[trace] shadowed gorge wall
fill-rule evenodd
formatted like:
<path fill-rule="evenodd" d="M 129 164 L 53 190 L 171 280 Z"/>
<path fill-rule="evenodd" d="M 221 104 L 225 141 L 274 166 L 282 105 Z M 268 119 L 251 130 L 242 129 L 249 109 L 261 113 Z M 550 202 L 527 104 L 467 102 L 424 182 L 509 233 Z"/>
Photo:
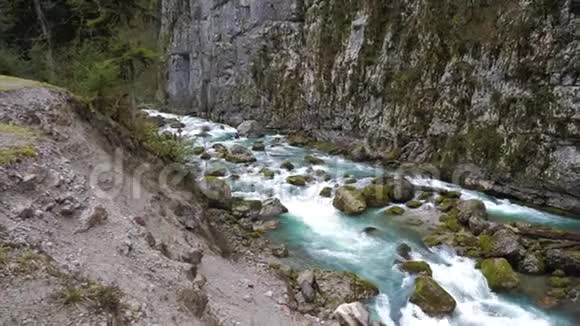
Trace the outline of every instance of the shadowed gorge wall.
<path fill-rule="evenodd" d="M 392 157 L 394 152 L 403 161 L 436 163 L 448 176 L 456 165 L 470 162 L 477 167 L 466 181 L 474 186 L 534 203 L 580 212 L 580 58 L 575 19 L 571 1 L 527 0 L 515 1 L 485 0 L 362 0 L 231 0 L 227 1 L 165 0 L 163 4 L 162 38 L 167 46 L 166 91 L 169 100 L 182 112 L 202 114 L 214 119 L 235 124 L 247 119 L 261 120 L 273 128 L 305 130 L 321 139 L 355 144 L 362 139 L 371 155 L 377 157 Z"/>

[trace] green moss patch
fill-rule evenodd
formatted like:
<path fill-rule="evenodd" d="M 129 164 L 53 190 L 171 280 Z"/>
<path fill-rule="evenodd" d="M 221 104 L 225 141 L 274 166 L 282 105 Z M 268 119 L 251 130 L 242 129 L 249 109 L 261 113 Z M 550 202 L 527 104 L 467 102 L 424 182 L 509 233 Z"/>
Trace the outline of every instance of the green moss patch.
<path fill-rule="evenodd" d="M 35 147 L 31 146 L 23 146 L 21 147 L 13 147 L 0 149 L 0 165 L 7 165 L 12 164 L 22 159 L 29 158 L 33 158 L 37 156 L 37 152 Z"/>

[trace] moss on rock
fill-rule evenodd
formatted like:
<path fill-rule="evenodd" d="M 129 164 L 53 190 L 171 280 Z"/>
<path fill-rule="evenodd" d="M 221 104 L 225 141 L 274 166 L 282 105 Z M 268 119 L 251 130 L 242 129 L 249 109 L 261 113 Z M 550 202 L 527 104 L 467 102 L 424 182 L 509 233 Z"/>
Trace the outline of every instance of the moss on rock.
<path fill-rule="evenodd" d="M 432 276 L 432 271 L 428 263 L 424 261 L 406 261 L 401 264 L 401 268 L 402 270 L 412 274 L 424 274 L 428 276 Z"/>
<path fill-rule="evenodd" d="M 386 206 L 391 200 L 389 195 L 390 191 L 389 187 L 384 185 L 369 185 L 363 189 L 362 193 L 366 202 L 369 207 L 373 207 L 378 208 Z"/>
<path fill-rule="evenodd" d="M 492 259 L 486 259 L 481 262 L 481 271 L 486 278 L 491 289 L 495 291 L 500 291 L 509 290 L 515 288 L 519 285 L 519 279 L 518 275 L 514 272 L 511 266 L 507 260 L 503 258 L 494 258 Z"/>
<path fill-rule="evenodd" d="M 393 206 L 385 210 L 385 215 L 389 216 L 402 215 L 403 215 L 405 211 L 402 207 L 397 206 Z"/>
<path fill-rule="evenodd" d="M 420 307 L 427 315 L 434 317 L 439 317 L 453 313 L 456 307 L 456 301 L 451 295 L 429 276 L 419 276 L 415 282 L 415 288 L 410 300 L 413 303 Z"/>

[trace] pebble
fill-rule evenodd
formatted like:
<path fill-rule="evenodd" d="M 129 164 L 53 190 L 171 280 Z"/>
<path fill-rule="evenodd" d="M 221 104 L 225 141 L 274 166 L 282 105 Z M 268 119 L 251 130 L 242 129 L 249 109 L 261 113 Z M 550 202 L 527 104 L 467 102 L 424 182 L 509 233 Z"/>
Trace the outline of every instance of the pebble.
<path fill-rule="evenodd" d="M 265 293 L 265 297 L 266 296 L 270 298 L 274 297 L 273 296 L 273 292 L 271 291 L 269 291 Z"/>

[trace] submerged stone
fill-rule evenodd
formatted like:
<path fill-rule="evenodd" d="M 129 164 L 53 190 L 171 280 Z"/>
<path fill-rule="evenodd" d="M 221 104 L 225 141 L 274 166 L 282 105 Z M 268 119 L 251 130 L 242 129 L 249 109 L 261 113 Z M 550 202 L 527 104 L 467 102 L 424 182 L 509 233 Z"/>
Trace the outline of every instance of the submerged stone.
<path fill-rule="evenodd" d="M 289 171 L 290 171 L 294 170 L 295 166 L 289 161 L 285 161 L 281 164 L 280 168 L 285 169 Z"/>
<path fill-rule="evenodd" d="M 319 195 L 322 197 L 328 198 L 332 197 L 332 188 L 330 187 L 324 187 L 321 191 Z"/>
<path fill-rule="evenodd" d="M 321 159 L 311 155 L 307 155 L 309 156 L 305 156 L 304 160 L 308 163 L 314 165 L 320 165 L 325 163 L 324 160 Z"/>

